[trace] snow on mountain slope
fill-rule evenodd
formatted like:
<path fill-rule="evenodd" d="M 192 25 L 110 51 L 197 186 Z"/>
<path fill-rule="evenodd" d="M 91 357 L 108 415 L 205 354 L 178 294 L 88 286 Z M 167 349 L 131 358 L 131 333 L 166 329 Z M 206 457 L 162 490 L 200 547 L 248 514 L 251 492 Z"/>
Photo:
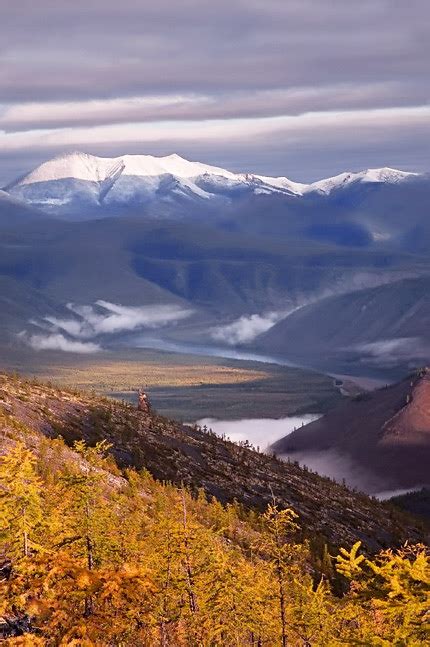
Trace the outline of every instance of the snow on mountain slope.
<path fill-rule="evenodd" d="M 92 182 L 101 182 L 118 173 L 123 176 L 152 177 L 169 174 L 179 178 L 193 178 L 205 174 L 221 176 L 230 179 L 236 179 L 236 175 L 226 170 L 196 162 L 191 162 L 175 154 L 164 157 L 156 157 L 148 155 L 126 155 L 115 158 L 106 158 L 93 156 L 85 153 L 76 152 L 54 158 L 42 164 L 33 171 L 13 184 L 13 186 L 21 186 L 38 182 L 44 182 L 70 178 Z"/>
<path fill-rule="evenodd" d="M 286 178 L 272 178 L 248 174 L 237 174 L 221 168 L 187 160 L 175 154 L 164 157 L 157 157 L 149 155 L 126 155 L 115 158 L 105 158 L 76 152 L 57 157 L 44 163 L 28 174 L 9 185 L 7 189 L 11 194 L 32 204 L 52 210 L 76 210 L 83 207 L 92 209 L 102 206 L 127 206 L 147 204 L 156 201 L 229 199 L 238 192 L 259 193 L 278 193 L 290 195 L 301 195 L 301 189 L 306 186 L 291 182 Z"/>
<path fill-rule="evenodd" d="M 407 172 L 395 169 L 386 167 L 377 169 L 368 169 L 364 171 L 353 173 L 346 172 L 332 177 L 315 182 L 307 186 L 306 192 L 316 192 L 328 194 L 335 190 L 341 189 L 354 183 L 381 183 L 396 184 L 402 181 L 410 178 L 419 176 L 418 173 Z"/>
<path fill-rule="evenodd" d="M 270 187 L 281 189 L 286 191 L 295 195 L 303 195 L 308 189 L 310 185 L 294 182 L 285 177 L 272 177 L 257 175 L 259 176 L 254 176 Z"/>
<path fill-rule="evenodd" d="M 355 173 L 347 172 L 309 184 L 294 182 L 285 177 L 273 177 L 244 173 L 234 173 L 219 167 L 189 161 L 175 154 L 164 157 L 157 157 L 149 155 L 126 155 L 115 158 L 106 158 L 94 156 L 86 153 L 75 152 L 56 157 L 43 163 L 30 173 L 9 185 L 8 189 L 31 184 L 72 178 L 78 180 L 99 183 L 122 176 L 146 177 L 158 177 L 167 174 L 182 179 L 213 176 L 226 179 L 236 183 L 257 182 L 268 188 L 278 189 L 297 195 L 301 195 L 313 191 L 328 193 L 334 190 L 359 181 L 364 183 L 377 182 L 395 183 L 420 174 L 388 168 L 371 169 Z"/>
<path fill-rule="evenodd" d="M 368 170 L 357 173 L 343 173 L 337 176 L 309 184 L 294 182 L 285 177 L 271 177 L 246 173 L 236 173 L 217 167 L 187 160 L 176 154 L 163 157 L 147 155 L 126 155 L 114 158 L 97 157 L 86 153 L 75 152 L 56 157 L 42 164 L 28 174 L 9 185 L 6 190 L 13 196 L 30 204 L 58 213 L 69 213 L 90 212 L 101 208 L 123 208 L 162 203 L 171 205 L 178 201 L 184 202 L 214 201 L 230 201 L 238 195 L 278 194 L 298 198 L 314 193 L 324 196 L 353 184 L 364 183 L 397 183 L 419 174 L 385 168 Z"/>

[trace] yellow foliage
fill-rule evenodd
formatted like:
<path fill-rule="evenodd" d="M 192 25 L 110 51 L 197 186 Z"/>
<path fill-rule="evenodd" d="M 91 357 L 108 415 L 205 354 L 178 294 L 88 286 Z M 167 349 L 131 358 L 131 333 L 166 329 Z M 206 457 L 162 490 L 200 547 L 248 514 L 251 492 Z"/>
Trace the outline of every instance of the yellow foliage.
<path fill-rule="evenodd" d="M 5 635 L 5 645 L 41 646 L 196 647 L 305 647 L 340 647 L 346 645 L 412 647 L 427 644 L 429 635 L 429 558 L 425 546 L 405 546 L 399 551 L 383 551 L 372 560 L 361 554 L 359 541 L 349 550 L 341 548 L 336 570 L 351 583 L 348 592 L 340 598 L 332 594 L 330 582 L 315 569 L 308 544 L 297 541 L 298 517 L 294 511 L 279 509 L 274 503 L 262 514 L 247 512 L 237 504 L 223 505 L 216 500 L 208 501 L 202 491 L 194 498 L 187 490 L 156 482 L 148 473 L 128 470 L 122 474 L 105 457 L 106 443 L 89 449 L 82 441 L 75 446 L 80 461 L 54 461 L 55 469 L 49 469 L 49 461 L 65 449 L 56 441 L 48 441 L 42 456 L 37 457 L 19 442 L 0 462 L 1 541 L 0 554 L 11 563 L 11 573 L 0 581 L 0 614 L 11 626 L 23 627 L 21 636 Z M 326 548 L 322 558 L 329 576 L 335 578 Z"/>

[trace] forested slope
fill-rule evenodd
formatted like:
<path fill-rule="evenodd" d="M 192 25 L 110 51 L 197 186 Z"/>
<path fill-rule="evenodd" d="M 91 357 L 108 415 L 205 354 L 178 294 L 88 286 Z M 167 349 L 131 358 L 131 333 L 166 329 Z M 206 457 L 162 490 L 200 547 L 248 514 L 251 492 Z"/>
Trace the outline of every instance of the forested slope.
<path fill-rule="evenodd" d="M 280 480 L 288 491 L 289 474 L 308 486 L 324 484 L 322 479 L 197 430 L 192 432 L 149 413 L 133 411 L 130 407 L 3 376 L 0 397 L 1 450 L 0 455 L 0 633 L 6 645 L 127 645 L 186 647 L 303 645 L 424 644 L 427 638 L 429 564 L 424 545 L 406 546 L 397 551 L 384 550 L 372 558 L 362 557 L 359 544 L 347 541 L 339 557 L 319 536 L 305 537 L 302 529 L 311 527 L 299 509 L 284 508 L 286 500 L 277 495 Z M 250 480 L 260 464 L 262 505 L 267 497 L 268 477 L 279 475 L 273 499 L 262 513 L 234 501 L 225 505 L 208 495 L 215 479 L 216 465 L 209 469 L 205 489 L 196 490 L 199 479 L 195 464 L 212 455 L 210 449 L 203 453 L 202 445 L 219 445 L 230 458 L 232 472 L 247 471 Z M 154 471 L 166 464 L 166 479 L 189 480 L 190 487 L 155 480 L 147 469 L 118 468 L 107 442 L 95 440 L 110 428 L 110 441 L 137 430 L 140 437 L 147 437 L 133 461 Z M 366 506 L 368 518 L 377 514 L 387 542 L 395 525 L 399 535 L 420 533 L 390 509 L 330 484 L 337 497 L 343 491 L 345 507 Z M 240 477 L 229 480 L 236 485 L 227 498 L 225 469 L 220 451 L 219 483 L 224 500 L 240 490 Z M 123 466 L 129 461 L 125 439 L 115 451 Z M 66 442 L 58 436 L 60 429 L 71 433 Z M 79 431 L 94 446 L 76 438 Z M 178 474 L 173 473 L 174 459 L 178 461 Z M 333 516 L 334 527 L 340 522 Z"/>

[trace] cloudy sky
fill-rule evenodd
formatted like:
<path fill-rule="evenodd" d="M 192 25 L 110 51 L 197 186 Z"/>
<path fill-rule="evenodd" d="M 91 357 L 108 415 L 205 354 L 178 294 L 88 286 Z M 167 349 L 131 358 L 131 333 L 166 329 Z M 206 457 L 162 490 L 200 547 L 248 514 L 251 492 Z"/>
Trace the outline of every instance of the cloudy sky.
<path fill-rule="evenodd" d="M 309 181 L 340 172 L 378 166 L 392 166 L 408 170 L 430 171 L 430 0 L 156 0 L 0 0 L 0 186 L 45 159 L 70 149 L 105 155 L 129 153 L 167 154 L 176 152 L 186 157 L 238 170 L 288 176 L 295 181 Z"/>

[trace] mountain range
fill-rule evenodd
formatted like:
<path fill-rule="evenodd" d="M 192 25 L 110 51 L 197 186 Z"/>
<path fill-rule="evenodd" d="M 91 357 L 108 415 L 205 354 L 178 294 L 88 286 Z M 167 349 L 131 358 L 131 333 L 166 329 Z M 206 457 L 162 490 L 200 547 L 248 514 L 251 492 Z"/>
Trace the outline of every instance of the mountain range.
<path fill-rule="evenodd" d="M 175 154 L 164 157 L 155 157 L 148 155 L 126 155 L 115 158 L 103 158 L 76 152 L 49 160 L 7 186 L 6 190 L 10 195 L 55 214 L 79 219 L 96 215 L 103 215 L 130 208 L 154 205 L 167 207 L 175 203 L 186 207 L 193 203 L 204 207 L 205 203 L 224 207 L 239 198 L 262 195 L 272 195 L 302 198 L 308 195 L 326 196 L 358 186 L 385 184 L 394 185 L 407 181 L 420 180 L 421 175 L 388 168 L 372 169 L 357 173 L 343 173 L 337 176 L 309 184 L 293 182 L 285 177 L 269 177 L 248 173 L 234 173 L 221 168 L 189 161 Z"/>
<path fill-rule="evenodd" d="M 235 173 L 171 155 L 159 158 L 146 155 L 126 155 L 116 158 L 102 158 L 82 153 L 71 153 L 49 160 L 0 191 L 0 262 L 1 308 L 0 327 L 9 340 L 28 339 L 28 331 L 50 336 L 59 334 L 70 342 L 77 327 L 66 322 L 82 323 L 82 308 L 95 308 L 99 317 L 103 316 L 99 301 L 125 307 L 170 306 L 188 311 L 187 317 L 163 326 L 162 334 L 184 341 L 211 343 L 220 338 L 231 344 L 246 343 L 269 354 L 298 356 L 311 366 L 327 356 L 337 365 L 368 370 L 405 366 L 429 356 L 430 335 L 425 312 L 430 311 L 428 284 L 430 273 L 429 176 L 386 168 L 347 173 L 309 184 L 248 173 Z M 264 323 L 254 335 L 229 335 L 232 326 L 245 324 L 255 316 Z M 401 349 L 380 361 L 378 350 L 382 342 L 389 349 Z"/>

